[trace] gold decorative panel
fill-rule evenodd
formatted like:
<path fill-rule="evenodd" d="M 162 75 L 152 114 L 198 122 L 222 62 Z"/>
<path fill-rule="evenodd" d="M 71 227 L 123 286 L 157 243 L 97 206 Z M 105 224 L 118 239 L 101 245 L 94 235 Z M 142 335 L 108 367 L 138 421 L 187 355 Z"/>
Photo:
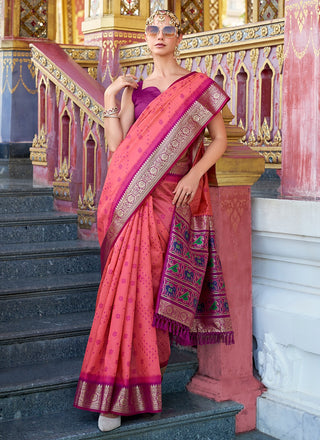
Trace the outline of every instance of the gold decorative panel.
<path fill-rule="evenodd" d="M 203 20 L 204 16 L 203 12 L 204 10 L 204 0 L 182 0 L 181 5 L 181 22 L 182 32 L 185 34 L 204 31 L 204 24 Z"/>
<path fill-rule="evenodd" d="M 217 29 L 220 27 L 219 10 L 219 2 L 215 0 L 210 0 L 209 6 L 210 22 L 210 29 L 213 30 Z"/>
<path fill-rule="evenodd" d="M 70 194 L 70 190 L 69 186 L 71 181 L 72 175 L 69 170 L 66 157 L 65 158 L 60 169 L 55 168 L 53 187 L 53 192 L 54 198 L 62 200 L 70 201 L 71 199 Z"/>
<path fill-rule="evenodd" d="M 90 184 L 87 191 L 84 195 L 83 200 L 79 194 L 78 207 L 78 224 L 81 229 L 91 229 L 92 225 L 96 222 L 96 212 L 97 210 L 94 203 L 94 195 L 92 191 L 91 185 Z"/>
<path fill-rule="evenodd" d="M 253 21 L 255 22 L 260 21 L 264 21 L 273 20 L 278 18 L 282 18 L 284 15 L 284 0 L 261 0 L 259 1 L 255 0 L 253 8 Z"/>
<path fill-rule="evenodd" d="M 47 135 L 43 128 L 42 128 L 39 134 L 40 135 L 35 134 L 32 144 L 32 147 L 30 147 L 30 158 L 32 162 L 33 165 L 47 166 L 47 150 L 48 146 L 47 141 Z"/>
<path fill-rule="evenodd" d="M 121 15 L 137 16 L 140 15 L 140 4 L 139 0 L 121 0 L 120 7 L 120 11 Z"/>
<path fill-rule="evenodd" d="M 269 20 L 274 19 L 278 17 L 278 0 L 260 0 L 259 5 L 259 21 Z"/>
<path fill-rule="evenodd" d="M 253 0 L 247 0 L 246 5 L 246 19 L 247 23 L 252 23 L 253 21 Z"/>
<path fill-rule="evenodd" d="M 47 0 L 20 0 L 20 37 L 39 38 L 48 38 L 48 14 L 47 16 L 48 9 Z"/>

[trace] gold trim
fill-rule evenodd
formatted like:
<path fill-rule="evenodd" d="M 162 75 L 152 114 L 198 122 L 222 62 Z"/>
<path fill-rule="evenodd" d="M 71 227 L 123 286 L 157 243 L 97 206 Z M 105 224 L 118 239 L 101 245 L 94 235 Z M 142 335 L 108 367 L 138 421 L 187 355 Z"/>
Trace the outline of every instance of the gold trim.
<path fill-rule="evenodd" d="M 87 20 L 85 19 L 82 25 L 82 30 L 84 35 L 103 31 L 104 30 L 111 30 L 115 29 L 123 31 L 128 31 L 144 33 L 147 15 L 133 16 L 112 14 L 100 17 L 91 18 Z"/>
<path fill-rule="evenodd" d="M 78 225 L 80 229 L 91 229 L 92 225 L 96 222 L 96 214 L 97 210 L 94 203 L 94 195 L 92 191 L 91 185 L 89 185 L 88 189 L 85 194 L 82 201 L 80 194 L 78 201 L 78 212 L 77 210 L 78 218 Z"/>
<path fill-rule="evenodd" d="M 47 166 L 47 150 L 48 146 L 47 141 L 47 134 L 44 129 L 45 128 L 41 128 L 39 134 L 40 135 L 35 134 L 32 144 L 32 147 L 30 147 L 30 161 L 31 159 L 33 165 L 43 166 Z"/>
<path fill-rule="evenodd" d="M 72 178 L 72 173 L 70 173 L 66 158 L 64 158 L 63 162 L 59 171 L 56 167 L 54 174 L 53 191 L 54 198 L 67 201 L 71 201 L 70 190 L 69 186 Z"/>

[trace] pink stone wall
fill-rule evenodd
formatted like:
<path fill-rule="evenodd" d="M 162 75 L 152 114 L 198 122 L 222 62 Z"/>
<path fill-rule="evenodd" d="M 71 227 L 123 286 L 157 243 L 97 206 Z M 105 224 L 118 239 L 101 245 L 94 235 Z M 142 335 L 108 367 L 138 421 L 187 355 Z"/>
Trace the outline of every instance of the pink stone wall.
<path fill-rule="evenodd" d="M 302 2 L 295 0 L 287 0 L 286 5 L 284 77 L 283 82 L 283 119 L 282 174 L 282 196 L 315 199 L 320 197 L 320 80 L 320 42 L 319 7 L 317 1 Z"/>
<path fill-rule="evenodd" d="M 227 187 L 210 188 L 217 239 L 217 247 L 222 263 L 235 338 L 235 344 L 230 346 L 220 344 L 198 346 L 199 370 L 188 386 L 189 391 L 220 401 L 233 400 L 244 405 L 244 409 L 236 416 L 236 432 L 252 431 L 256 425 L 256 399 L 261 393 L 264 386 L 253 377 L 252 350 L 252 328 L 251 237 L 251 213 L 250 186 L 231 186 Z"/>

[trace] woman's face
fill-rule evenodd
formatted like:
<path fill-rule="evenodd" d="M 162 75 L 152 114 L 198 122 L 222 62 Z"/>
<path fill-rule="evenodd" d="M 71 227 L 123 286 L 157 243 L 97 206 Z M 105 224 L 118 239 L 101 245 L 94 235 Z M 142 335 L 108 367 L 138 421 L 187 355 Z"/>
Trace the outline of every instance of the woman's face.
<path fill-rule="evenodd" d="M 171 53 L 173 54 L 175 49 L 181 41 L 182 36 L 178 36 L 178 32 L 174 25 L 172 25 L 168 16 L 156 15 L 152 24 L 146 28 L 146 41 L 150 50 L 153 55 L 167 55 Z"/>

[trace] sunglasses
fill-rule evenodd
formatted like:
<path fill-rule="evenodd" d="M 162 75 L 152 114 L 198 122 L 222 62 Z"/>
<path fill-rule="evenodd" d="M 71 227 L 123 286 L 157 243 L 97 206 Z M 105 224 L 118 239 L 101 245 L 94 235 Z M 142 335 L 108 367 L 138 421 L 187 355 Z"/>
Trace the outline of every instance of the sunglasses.
<path fill-rule="evenodd" d="M 163 37 L 168 38 L 172 38 L 176 36 L 177 36 L 176 26 L 164 26 L 166 27 L 162 28 L 162 33 Z M 146 28 L 145 32 L 147 36 L 152 37 L 157 37 L 159 34 L 161 30 L 158 26 L 152 25 L 148 25 Z"/>

